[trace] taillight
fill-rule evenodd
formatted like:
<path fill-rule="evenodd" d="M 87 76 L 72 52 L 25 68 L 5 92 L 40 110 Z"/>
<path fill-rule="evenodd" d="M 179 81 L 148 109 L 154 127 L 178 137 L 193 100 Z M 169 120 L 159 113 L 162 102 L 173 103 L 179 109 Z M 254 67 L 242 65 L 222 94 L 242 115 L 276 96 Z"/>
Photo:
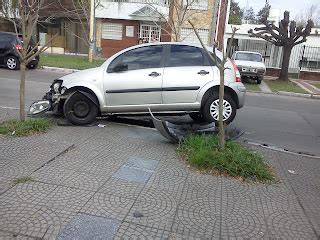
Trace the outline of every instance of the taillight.
<path fill-rule="evenodd" d="M 20 44 L 16 44 L 15 46 L 17 50 L 22 50 L 22 46 Z"/>
<path fill-rule="evenodd" d="M 241 82 L 241 76 L 239 71 L 235 63 L 233 62 L 235 61 L 231 61 L 235 72 L 235 78 L 236 76 L 235 81 L 237 82 Z"/>

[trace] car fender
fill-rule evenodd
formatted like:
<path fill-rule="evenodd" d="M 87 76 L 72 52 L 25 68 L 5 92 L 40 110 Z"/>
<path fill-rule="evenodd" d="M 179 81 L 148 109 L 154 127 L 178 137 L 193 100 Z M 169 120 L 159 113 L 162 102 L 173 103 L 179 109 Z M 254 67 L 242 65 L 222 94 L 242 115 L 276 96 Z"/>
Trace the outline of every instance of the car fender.
<path fill-rule="evenodd" d="M 100 109 L 104 107 L 106 105 L 104 96 L 102 92 L 99 88 L 99 87 L 89 82 L 82 81 L 81 84 L 81 85 L 76 83 L 78 82 L 73 82 L 65 84 L 63 82 L 62 87 L 66 87 L 68 90 L 73 88 L 74 89 L 79 89 L 78 91 L 87 97 L 91 94 L 87 94 L 83 89 L 84 88 L 86 88 L 90 90 L 94 93 L 98 100 L 98 102 Z M 98 104 L 94 101 L 96 100 L 92 101 L 96 104 Z M 93 99 L 91 98 L 90 98 L 91 100 Z"/>
<path fill-rule="evenodd" d="M 215 86 L 219 86 L 220 85 L 216 82 L 214 81 L 210 81 L 212 82 L 209 82 L 202 87 L 199 92 L 197 96 L 197 102 L 202 103 L 202 100 L 206 92 L 211 88 Z"/>

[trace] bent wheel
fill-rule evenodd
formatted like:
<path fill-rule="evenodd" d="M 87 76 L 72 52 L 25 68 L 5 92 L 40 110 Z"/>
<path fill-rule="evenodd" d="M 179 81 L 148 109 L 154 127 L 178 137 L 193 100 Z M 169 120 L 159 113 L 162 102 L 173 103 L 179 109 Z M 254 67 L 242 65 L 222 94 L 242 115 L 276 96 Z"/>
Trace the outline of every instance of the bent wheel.
<path fill-rule="evenodd" d="M 98 115 L 99 111 L 97 106 L 88 98 L 84 95 L 78 92 L 77 92 L 70 95 L 65 102 L 63 109 L 64 115 L 70 122 L 76 125 L 86 125 L 92 123 Z"/>

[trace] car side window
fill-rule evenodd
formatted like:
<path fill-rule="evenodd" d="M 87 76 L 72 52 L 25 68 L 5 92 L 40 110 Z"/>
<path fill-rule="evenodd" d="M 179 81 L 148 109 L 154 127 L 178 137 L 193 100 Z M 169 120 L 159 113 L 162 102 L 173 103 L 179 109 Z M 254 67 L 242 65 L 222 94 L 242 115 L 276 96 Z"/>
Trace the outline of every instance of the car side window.
<path fill-rule="evenodd" d="M 116 66 L 120 63 L 122 63 L 128 65 L 127 71 L 128 70 L 146 69 L 151 68 L 159 68 L 161 64 L 162 48 L 164 47 L 160 46 L 149 46 L 145 47 L 142 47 L 127 51 L 119 56 L 111 62 L 108 68 L 108 72 L 112 72 L 115 66 Z"/>
<path fill-rule="evenodd" d="M 5 46 L 10 43 L 10 42 L 12 38 L 12 36 L 8 35 L 1 35 L 0 40 L 1 45 L 4 46 Z"/>
<path fill-rule="evenodd" d="M 171 49 L 169 58 L 167 63 L 167 67 L 191 66 L 201 66 L 205 65 L 204 57 L 202 53 L 201 49 L 197 48 L 197 47 L 181 45 L 171 45 Z"/>

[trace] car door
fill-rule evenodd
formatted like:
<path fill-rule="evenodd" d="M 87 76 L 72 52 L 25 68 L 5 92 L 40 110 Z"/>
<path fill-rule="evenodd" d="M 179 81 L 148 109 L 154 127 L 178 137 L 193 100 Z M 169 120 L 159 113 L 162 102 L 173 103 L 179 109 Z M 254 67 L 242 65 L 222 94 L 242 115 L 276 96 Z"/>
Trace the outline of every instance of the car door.
<path fill-rule="evenodd" d="M 162 76 L 163 76 L 164 64 L 162 60 L 163 48 L 161 45 L 153 45 L 149 46 L 146 46 L 133 49 L 123 53 L 113 60 L 108 66 L 104 81 L 104 85 L 107 103 L 108 107 L 115 107 L 113 106 L 124 107 L 129 106 L 129 110 L 138 110 L 140 105 L 161 104 L 162 100 L 161 96 Z"/>
<path fill-rule="evenodd" d="M 210 64 L 202 49 L 193 46 L 183 45 L 177 45 L 175 44 L 170 46 L 170 50 L 166 62 L 163 77 L 163 90 L 162 95 L 164 104 L 189 103 L 195 103 L 198 94 L 200 90 L 204 85 L 213 80 L 214 74 L 213 68 Z"/>

